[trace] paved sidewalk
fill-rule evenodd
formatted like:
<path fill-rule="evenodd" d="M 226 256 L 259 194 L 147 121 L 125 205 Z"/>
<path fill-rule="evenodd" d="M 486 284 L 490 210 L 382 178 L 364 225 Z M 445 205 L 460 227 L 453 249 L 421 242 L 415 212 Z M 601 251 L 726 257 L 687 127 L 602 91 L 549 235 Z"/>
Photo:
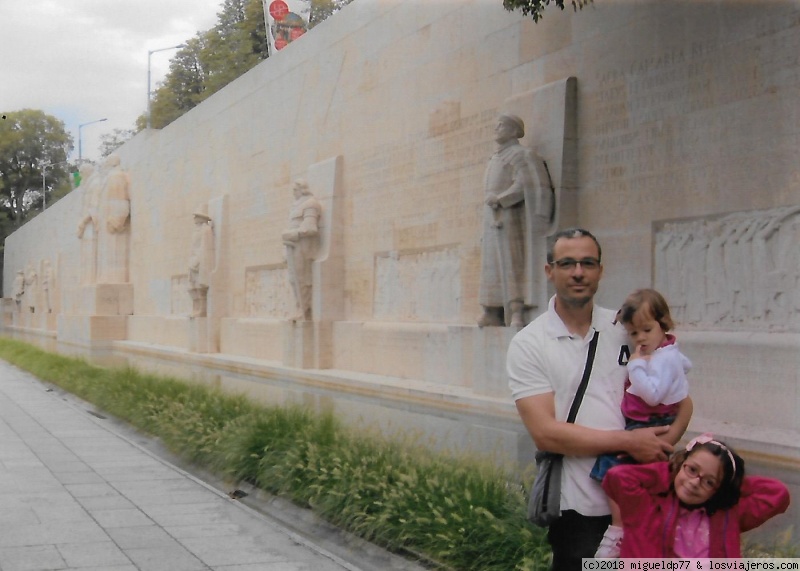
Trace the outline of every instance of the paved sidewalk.
<path fill-rule="evenodd" d="M 88 570 L 99 571 L 305 571 L 359 571 L 357 567 L 215 489 L 150 452 L 114 428 L 113 422 L 95 417 L 79 400 L 63 396 L 31 376 L 0 360 L 0 571 Z"/>

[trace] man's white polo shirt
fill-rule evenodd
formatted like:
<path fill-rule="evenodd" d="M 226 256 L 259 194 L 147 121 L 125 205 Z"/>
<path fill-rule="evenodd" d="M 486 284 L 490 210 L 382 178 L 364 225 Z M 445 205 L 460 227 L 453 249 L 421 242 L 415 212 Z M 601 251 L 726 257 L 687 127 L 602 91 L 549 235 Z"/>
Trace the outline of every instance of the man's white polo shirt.
<path fill-rule="evenodd" d="M 551 392 L 555 394 L 555 408 L 557 420 L 565 421 L 582 376 L 590 342 L 595 330 L 599 331 L 598 346 L 589 382 L 575 421 L 577 424 L 601 430 L 619 430 L 624 428 L 624 419 L 620 409 L 627 373 L 626 366 L 628 354 L 627 335 L 622 325 L 614 323 L 616 312 L 594 305 L 591 328 L 585 339 L 572 335 L 554 310 L 554 296 L 549 303 L 548 310 L 515 335 L 508 350 L 507 365 L 509 384 L 514 400 Z M 588 477 L 596 457 L 565 457 L 562 479 L 561 510 L 571 509 L 588 516 L 605 515 L 609 513 L 606 497 L 599 484 Z"/>

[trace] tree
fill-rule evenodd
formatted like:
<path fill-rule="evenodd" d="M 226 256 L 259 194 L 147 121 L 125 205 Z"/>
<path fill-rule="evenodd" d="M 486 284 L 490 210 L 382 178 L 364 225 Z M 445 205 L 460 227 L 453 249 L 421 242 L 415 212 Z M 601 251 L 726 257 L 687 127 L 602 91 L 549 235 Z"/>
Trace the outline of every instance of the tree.
<path fill-rule="evenodd" d="M 225 0 L 221 11 L 218 15 L 218 24 L 205 34 L 205 44 L 200 56 L 206 72 L 204 90 L 201 98 L 205 99 L 268 57 L 263 4 L 260 0 Z"/>
<path fill-rule="evenodd" d="M 195 37 L 188 40 L 184 48 L 180 49 L 170 62 L 170 69 L 164 81 L 155 91 L 151 104 L 151 123 L 154 128 L 161 128 L 167 125 L 198 104 L 202 100 L 201 96 L 204 90 L 206 72 L 201 57 L 206 40 L 205 33 L 198 33 Z M 137 120 L 136 127 L 138 131 L 145 128 L 147 121 L 146 115 L 142 115 Z"/>
<path fill-rule="evenodd" d="M 267 34 L 262 0 L 223 0 L 217 23 L 212 29 L 202 32 L 186 42 L 186 47 L 179 50 L 170 62 L 170 69 L 165 79 L 155 91 L 151 105 L 151 123 L 154 128 L 164 127 L 212 95 L 268 57 Z M 307 0 L 311 2 L 310 28 L 324 20 L 353 0 Z M 141 131 L 146 125 L 146 114 L 137 119 L 136 128 Z"/>
<path fill-rule="evenodd" d="M 48 195 L 54 192 L 62 194 L 70 188 L 67 156 L 73 148 L 73 141 L 62 121 L 39 110 L 24 109 L 20 111 L 8 113 L 6 120 L 0 122 L 0 212 L 17 226 L 22 224 L 31 210 L 41 209 L 45 197 L 43 193 L 43 180 L 46 185 L 44 191 Z"/>
<path fill-rule="evenodd" d="M 507 11 L 521 10 L 524 16 L 530 15 L 535 23 L 543 17 L 542 13 L 547 5 L 554 4 L 563 10 L 565 6 L 565 0 L 503 0 L 503 6 Z M 593 0 L 569 0 L 574 10 L 581 9 Z"/>
<path fill-rule="evenodd" d="M 102 157 L 106 157 L 124 144 L 136 134 L 136 131 L 132 129 L 123 129 L 115 128 L 112 132 L 101 135 L 101 144 L 99 148 Z"/>
<path fill-rule="evenodd" d="M 40 210 L 43 206 L 43 183 L 45 193 L 50 196 L 48 203 L 55 197 L 64 196 L 71 188 L 67 156 L 73 148 L 72 137 L 68 134 L 62 121 L 39 110 L 25 109 L 5 114 L 0 122 L 0 274 L 2 270 L 4 239 L 25 221 L 32 211 Z"/>
<path fill-rule="evenodd" d="M 311 0 L 311 12 L 309 20 L 309 30 L 343 8 L 353 0 Z"/>
<path fill-rule="evenodd" d="M 225 0 L 218 15 L 218 22 L 212 29 L 202 32 L 186 42 L 186 47 L 179 50 L 170 62 L 170 69 L 164 81 L 155 92 L 151 106 L 151 123 L 154 128 L 163 128 L 267 57 L 266 32 L 262 0 Z M 137 127 L 140 131 L 146 125 L 146 116 L 141 116 L 137 121 Z"/>

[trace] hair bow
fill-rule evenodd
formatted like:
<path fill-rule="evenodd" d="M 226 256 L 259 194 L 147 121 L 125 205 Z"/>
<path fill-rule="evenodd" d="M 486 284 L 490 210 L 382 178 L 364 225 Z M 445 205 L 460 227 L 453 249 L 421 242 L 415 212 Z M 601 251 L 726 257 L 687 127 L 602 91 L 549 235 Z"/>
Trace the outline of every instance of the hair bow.
<path fill-rule="evenodd" d="M 689 441 L 685 448 L 687 452 L 691 451 L 697 444 L 713 444 L 719 447 L 726 452 L 731 463 L 732 471 L 731 480 L 735 476 L 736 470 L 736 463 L 732 451 L 724 444 L 714 439 L 713 433 L 704 433 Z"/>

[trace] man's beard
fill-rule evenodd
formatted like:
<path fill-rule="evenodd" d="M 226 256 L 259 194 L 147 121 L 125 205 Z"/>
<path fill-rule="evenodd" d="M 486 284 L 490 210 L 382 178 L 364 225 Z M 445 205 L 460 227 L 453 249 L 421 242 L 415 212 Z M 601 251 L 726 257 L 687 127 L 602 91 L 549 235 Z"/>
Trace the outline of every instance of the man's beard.
<path fill-rule="evenodd" d="M 593 299 L 593 294 L 594 293 L 579 297 L 567 296 L 563 298 L 564 303 L 574 308 L 582 308 L 591 303 Z"/>

